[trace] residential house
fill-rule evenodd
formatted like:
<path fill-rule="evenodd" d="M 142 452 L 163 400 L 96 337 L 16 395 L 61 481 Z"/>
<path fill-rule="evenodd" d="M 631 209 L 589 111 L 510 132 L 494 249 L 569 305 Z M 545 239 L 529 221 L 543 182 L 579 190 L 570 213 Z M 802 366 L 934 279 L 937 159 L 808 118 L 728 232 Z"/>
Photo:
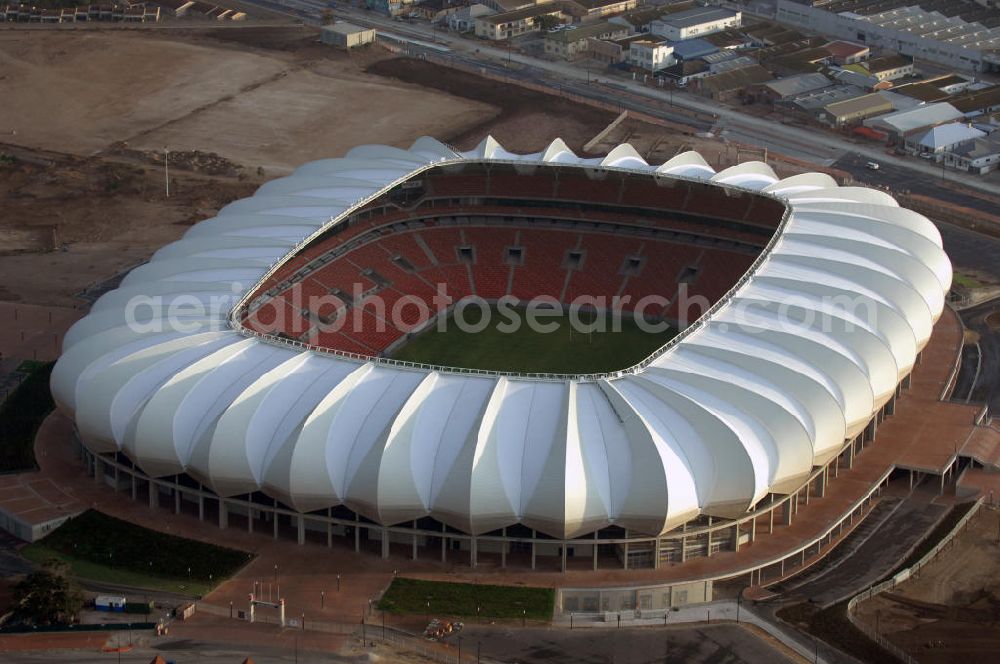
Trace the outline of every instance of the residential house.
<path fill-rule="evenodd" d="M 976 174 L 984 174 L 1000 167 L 1000 132 L 995 132 L 987 137 L 974 139 L 964 144 L 957 146 L 952 150 L 944 155 L 944 163 L 949 166 Z"/>
<path fill-rule="evenodd" d="M 544 39 L 544 50 L 546 54 L 566 60 L 573 60 L 587 55 L 590 50 L 592 41 L 622 38 L 627 36 L 629 30 L 624 26 L 603 21 L 579 26 L 567 26 L 547 32 Z"/>
<path fill-rule="evenodd" d="M 495 10 L 483 4 L 476 3 L 462 8 L 448 16 L 448 26 L 450 30 L 457 32 L 470 32 L 475 30 L 475 19 L 496 14 Z"/>
<path fill-rule="evenodd" d="M 630 43 L 627 61 L 632 66 L 647 72 L 657 72 L 674 64 L 677 60 L 673 55 L 673 44 L 668 40 L 652 37 L 645 39 L 637 40 Z"/>
<path fill-rule="evenodd" d="M 610 18 L 609 22 L 620 24 L 626 26 L 629 30 L 631 34 L 636 34 L 649 32 L 649 27 L 653 20 L 658 20 L 664 13 L 664 8 L 656 6 L 638 9 Z"/>
<path fill-rule="evenodd" d="M 577 19 L 584 21 L 595 19 L 622 13 L 636 8 L 638 0 L 563 0 L 565 13 Z"/>
<path fill-rule="evenodd" d="M 914 75 L 914 67 L 912 58 L 899 55 L 890 55 L 869 59 L 864 65 L 869 74 L 881 81 L 894 81 L 905 77 Z"/>
<path fill-rule="evenodd" d="M 562 4 L 557 2 L 547 2 L 516 10 L 493 15 L 480 17 L 475 19 L 475 33 L 479 37 L 495 41 L 508 39 L 533 32 L 541 31 L 545 16 L 557 21 L 562 22 Z"/>
<path fill-rule="evenodd" d="M 839 66 L 849 65 L 861 62 L 868 59 L 870 55 L 870 47 L 851 42 L 838 40 L 829 42 L 822 47 L 830 54 L 830 62 Z"/>

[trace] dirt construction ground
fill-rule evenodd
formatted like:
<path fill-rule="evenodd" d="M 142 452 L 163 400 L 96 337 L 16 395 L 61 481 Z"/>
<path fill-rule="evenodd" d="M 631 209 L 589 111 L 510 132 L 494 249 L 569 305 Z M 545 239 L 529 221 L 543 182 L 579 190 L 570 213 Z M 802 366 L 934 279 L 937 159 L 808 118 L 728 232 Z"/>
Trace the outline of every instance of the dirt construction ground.
<path fill-rule="evenodd" d="M 946 664 L 960 661 L 971 662 L 995 661 L 996 653 L 1000 651 L 1000 509 L 984 507 L 963 532 L 928 566 L 923 568 L 916 578 L 907 581 L 893 591 L 879 596 L 859 607 L 859 618 L 874 628 L 877 621 L 879 631 L 923 664 Z"/>
<path fill-rule="evenodd" d="M 347 55 L 316 43 L 317 32 L 299 27 L 267 27 L 198 31 L 4 31 L 0 32 L 0 94 L 4 107 L 0 123 L 0 300 L 83 308 L 113 282 L 106 281 L 136 265 L 232 200 L 251 195 L 262 181 L 286 174 L 306 161 L 341 155 L 355 145 L 374 142 L 406 147 L 422 135 L 430 135 L 467 150 L 491 132 L 513 150 L 534 151 L 561 135 L 576 150 L 613 120 L 613 115 L 531 92 L 509 92 L 484 79 L 395 59 L 377 46 Z M 170 149 L 170 198 L 165 193 L 163 148 Z"/>

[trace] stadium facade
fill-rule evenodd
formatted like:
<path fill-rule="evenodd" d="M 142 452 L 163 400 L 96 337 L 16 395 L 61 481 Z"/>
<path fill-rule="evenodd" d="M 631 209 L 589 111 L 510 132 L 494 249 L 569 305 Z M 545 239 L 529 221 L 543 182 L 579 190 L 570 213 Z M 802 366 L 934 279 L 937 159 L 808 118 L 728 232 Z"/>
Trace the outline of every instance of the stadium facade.
<path fill-rule="evenodd" d="M 576 156 L 559 139 L 536 155 L 510 154 L 490 137 L 467 153 L 423 137 L 409 149 L 359 146 L 342 158 L 311 162 L 195 226 L 130 274 L 69 331 L 51 381 L 57 407 L 74 419 L 84 458 L 96 479 L 148 493 L 150 505 L 196 506 L 226 524 L 235 516 L 252 529 L 267 521 L 296 529 L 300 542 L 320 532 L 362 548 L 374 540 L 385 557 L 393 543 L 417 550 L 462 550 L 475 566 L 479 554 L 547 555 L 597 560 L 606 554 L 628 567 L 652 567 L 738 548 L 754 539 L 761 514 L 791 522 L 793 497 L 823 494 L 835 467 L 849 464 L 892 408 L 944 306 L 952 275 L 938 232 L 927 218 L 900 207 L 886 192 L 839 185 L 826 174 L 810 173 L 779 179 L 768 165 L 749 161 L 716 173 L 696 152 L 683 153 L 661 165 L 649 165 L 627 144 L 593 160 Z M 601 244 L 611 250 L 617 237 L 687 250 L 670 290 L 687 280 L 705 292 L 711 308 L 668 343 L 637 365 L 598 375 L 519 374 L 398 362 L 378 355 L 412 331 L 398 330 L 380 338 L 314 335 L 319 314 L 290 306 L 296 330 L 255 315 L 265 302 L 282 302 L 291 287 L 323 281 L 324 271 L 352 266 L 370 294 L 404 294 L 434 276 L 491 301 L 516 289 L 518 273 L 544 245 L 579 254 L 573 267 L 554 259 L 544 262 L 564 280 L 556 294 L 566 297 L 573 279 L 588 272 L 601 287 L 621 292 L 677 252 L 666 249 L 602 268 Z M 489 229 L 511 234 L 528 255 L 486 257 Z M 327 283 L 324 292 L 338 296 L 334 314 L 363 304 Z M 455 234 L 458 253 L 445 260 L 435 233 Z M 490 259 L 505 277 L 488 280 Z M 671 298 L 660 315 L 676 317 Z"/>

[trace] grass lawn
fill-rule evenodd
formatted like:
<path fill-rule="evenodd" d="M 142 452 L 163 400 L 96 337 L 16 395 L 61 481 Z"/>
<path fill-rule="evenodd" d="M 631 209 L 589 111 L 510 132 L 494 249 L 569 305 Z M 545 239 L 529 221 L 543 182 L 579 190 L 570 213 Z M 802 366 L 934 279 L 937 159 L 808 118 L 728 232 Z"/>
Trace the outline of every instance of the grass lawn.
<path fill-rule="evenodd" d="M 29 374 L 18 387 L 5 398 L 0 406 L 0 472 L 28 470 L 36 468 L 33 446 L 35 435 L 42 422 L 53 409 L 54 405 L 49 388 L 49 380 L 53 363 L 23 362 L 17 370 Z"/>
<path fill-rule="evenodd" d="M 523 615 L 527 620 L 551 621 L 554 605 L 554 589 L 545 588 L 438 582 L 396 577 L 379 603 L 378 609 L 397 614 L 427 614 L 435 616 L 477 617 L 503 619 L 520 619 Z"/>
<path fill-rule="evenodd" d="M 107 566 L 72 557 L 49 548 L 40 543 L 34 543 L 24 547 L 19 551 L 25 558 L 39 565 L 52 558 L 56 558 L 67 563 L 75 576 L 82 579 L 150 590 L 200 596 L 207 594 L 221 579 L 215 579 L 212 584 L 195 580 L 189 581 L 159 577 Z"/>
<path fill-rule="evenodd" d="M 982 283 L 971 277 L 957 272 L 953 273 L 953 284 L 960 287 L 969 288 L 977 288 L 982 286 Z"/>
<path fill-rule="evenodd" d="M 71 564 L 78 577 L 108 582 L 194 594 L 203 594 L 211 587 L 232 575 L 252 559 L 253 554 L 184 538 L 147 529 L 90 509 L 65 523 L 40 541 L 23 549 L 25 556 L 37 561 L 43 560 L 54 552 Z"/>
<path fill-rule="evenodd" d="M 584 322 L 603 326 L 590 333 L 574 330 L 569 313 L 538 317 L 540 323 L 550 326 L 554 323 L 556 330 L 549 332 L 536 331 L 526 324 L 525 310 L 512 310 L 522 323 L 517 331 L 508 331 L 509 318 L 492 306 L 488 323 L 481 331 L 463 330 L 455 323 L 455 313 L 447 319 L 446 330 L 439 330 L 436 324 L 397 350 L 393 355 L 394 359 L 447 366 L 532 373 L 598 373 L 624 369 L 642 360 L 676 335 L 676 329 L 653 332 L 643 330 L 633 319 L 622 319 L 617 323 L 609 317 L 591 313 L 579 316 Z M 464 321 L 473 326 L 481 323 L 484 311 L 473 305 L 463 313 Z"/>

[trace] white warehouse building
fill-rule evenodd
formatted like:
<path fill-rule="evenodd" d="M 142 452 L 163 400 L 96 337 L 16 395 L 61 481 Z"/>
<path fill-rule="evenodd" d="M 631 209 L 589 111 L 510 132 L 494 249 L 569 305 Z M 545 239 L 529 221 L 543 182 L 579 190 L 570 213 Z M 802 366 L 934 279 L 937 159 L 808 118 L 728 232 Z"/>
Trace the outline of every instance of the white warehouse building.
<path fill-rule="evenodd" d="M 741 26 L 742 12 L 713 7 L 698 7 L 667 15 L 660 20 L 651 22 L 650 29 L 653 34 L 660 35 L 672 41 L 679 41 L 701 36 Z"/>

